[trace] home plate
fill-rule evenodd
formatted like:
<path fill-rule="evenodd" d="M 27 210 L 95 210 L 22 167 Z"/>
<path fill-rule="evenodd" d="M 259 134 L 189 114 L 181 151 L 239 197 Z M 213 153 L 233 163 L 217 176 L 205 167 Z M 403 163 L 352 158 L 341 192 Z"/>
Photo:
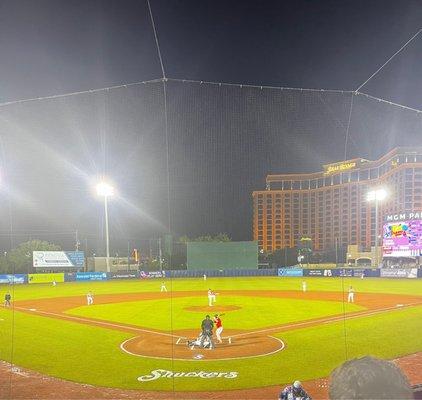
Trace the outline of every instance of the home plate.
<path fill-rule="evenodd" d="M 38 310 L 34 308 L 30 308 L 29 311 L 36 311 Z"/>
<path fill-rule="evenodd" d="M 205 357 L 201 354 L 198 354 L 196 355 L 192 358 L 199 360 Z"/>
<path fill-rule="evenodd" d="M 402 307 L 405 305 L 403 304 L 397 304 L 396 307 Z"/>

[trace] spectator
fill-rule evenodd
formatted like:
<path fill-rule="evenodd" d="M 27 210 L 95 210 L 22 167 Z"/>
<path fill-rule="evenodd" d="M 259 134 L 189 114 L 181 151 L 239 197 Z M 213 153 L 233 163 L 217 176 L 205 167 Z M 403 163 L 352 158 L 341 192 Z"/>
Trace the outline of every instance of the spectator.
<path fill-rule="evenodd" d="M 393 363 L 368 356 L 361 358 L 347 361 L 337 368 L 331 373 L 329 389 L 329 396 L 330 400 L 355 399 L 413 399 L 412 389 L 408 381 L 399 368 Z"/>
<path fill-rule="evenodd" d="M 296 399 L 305 400 L 311 400 L 311 398 L 303 388 L 300 381 L 295 381 L 293 384 L 288 386 L 284 388 L 282 392 L 280 393 L 279 400 L 298 400 Z"/>

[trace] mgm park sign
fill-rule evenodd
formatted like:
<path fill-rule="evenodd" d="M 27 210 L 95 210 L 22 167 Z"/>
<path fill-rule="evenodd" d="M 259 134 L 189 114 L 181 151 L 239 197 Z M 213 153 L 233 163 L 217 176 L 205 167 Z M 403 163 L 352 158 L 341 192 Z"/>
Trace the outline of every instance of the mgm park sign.
<path fill-rule="evenodd" d="M 417 220 L 422 219 L 422 211 L 414 211 L 410 212 L 406 212 L 395 214 L 390 214 L 385 216 L 385 221 L 388 222 L 402 221 L 413 220 Z"/>

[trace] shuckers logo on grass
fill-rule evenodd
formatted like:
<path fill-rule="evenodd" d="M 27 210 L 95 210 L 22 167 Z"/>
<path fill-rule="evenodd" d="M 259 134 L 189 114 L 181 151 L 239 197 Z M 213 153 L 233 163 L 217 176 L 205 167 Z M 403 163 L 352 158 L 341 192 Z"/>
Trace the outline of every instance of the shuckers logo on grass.
<path fill-rule="evenodd" d="M 153 370 L 150 374 L 138 377 L 138 381 L 143 382 L 153 381 L 162 378 L 200 378 L 205 379 L 220 378 L 233 379 L 238 377 L 238 372 L 233 371 L 229 372 L 214 372 L 202 371 L 180 372 L 175 372 L 167 370 L 162 369 Z"/>

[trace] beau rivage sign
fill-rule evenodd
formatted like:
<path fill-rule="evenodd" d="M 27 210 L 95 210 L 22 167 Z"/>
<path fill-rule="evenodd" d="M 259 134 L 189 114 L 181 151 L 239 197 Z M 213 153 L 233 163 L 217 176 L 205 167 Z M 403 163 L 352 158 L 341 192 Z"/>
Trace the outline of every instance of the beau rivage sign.
<path fill-rule="evenodd" d="M 352 159 L 354 160 L 350 160 L 329 164 L 323 165 L 324 170 L 324 174 L 327 175 L 359 168 L 363 163 L 367 162 L 367 160 L 361 159 Z"/>
<path fill-rule="evenodd" d="M 422 219 L 422 211 L 412 211 L 410 212 L 404 212 L 396 214 L 390 214 L 385 216 L 385 220 L 386 222 L 405 221 L 409 220 Z"/>

